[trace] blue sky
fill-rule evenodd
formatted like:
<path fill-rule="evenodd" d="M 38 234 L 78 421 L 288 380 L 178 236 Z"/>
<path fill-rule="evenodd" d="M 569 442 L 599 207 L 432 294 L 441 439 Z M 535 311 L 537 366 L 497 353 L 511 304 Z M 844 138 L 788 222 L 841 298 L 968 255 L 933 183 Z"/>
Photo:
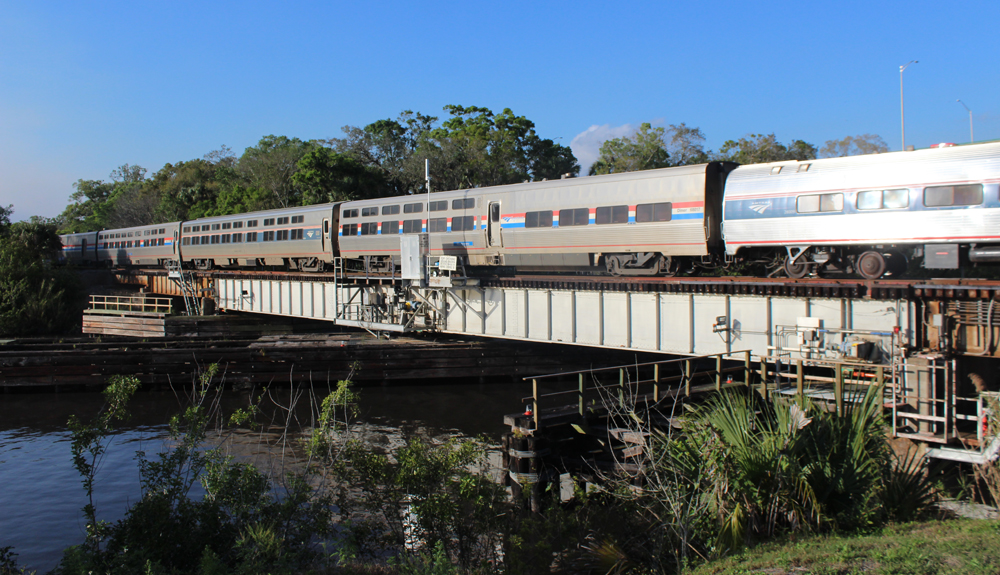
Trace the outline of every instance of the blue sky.
<path fill-rule="evenodd" d="M 750 133 L 775 133 L 781 143 L 800 138 L 820 147 L 826 140 L 864 133 L 880 134 L 894 151 L 900 148 L 899 66 L 918 59 L 904 73 L 907 145 L 969 141 L 969 117 L 958 98 L 972 109 L 976 141 L 1000 139 L 1000 2 L 847 1 L 833 2 L 425 2 L 90 2 L 0 1 L 0 205 L 15 204 L 15 220 L 61 213 L 78 179 L 105 179 L 121 163 L 139 164 L 153 173 L 166 163 L 195 159 L 226 144 L 238 154 L 268 133 L 308 139 L 340 136 L 342 125 L 364 125 L 409 109 L 440 116 L 447 103 L 509 109 L 534 121 L 539 135 L 570 146 L 585 165 L 605 138 L 621 136 L 645 120 L 660 125 L 682 123 L 703 129 L 710 149 Z"/>

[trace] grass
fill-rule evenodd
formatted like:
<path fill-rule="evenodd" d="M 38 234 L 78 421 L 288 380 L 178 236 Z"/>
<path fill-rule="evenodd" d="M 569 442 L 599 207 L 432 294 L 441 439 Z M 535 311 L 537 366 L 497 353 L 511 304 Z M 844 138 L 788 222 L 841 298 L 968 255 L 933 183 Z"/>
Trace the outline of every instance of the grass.
<path fill-rule="evenodd" d="M 845 536 L 830 535 L 797 537 L 752 548 L 739 555 L 711 562 L 689 571 L 690 575 L 744 574 L 757 573 L 771 575 L 828 575 L 841 574 L 902 575 L 911 574 L 930 575 L 934 574 L 993 575 L 1000 573 L 1000 521 L 958 519 L 954 520 L 919 522 L 888 526 L 873 534 Z"/>

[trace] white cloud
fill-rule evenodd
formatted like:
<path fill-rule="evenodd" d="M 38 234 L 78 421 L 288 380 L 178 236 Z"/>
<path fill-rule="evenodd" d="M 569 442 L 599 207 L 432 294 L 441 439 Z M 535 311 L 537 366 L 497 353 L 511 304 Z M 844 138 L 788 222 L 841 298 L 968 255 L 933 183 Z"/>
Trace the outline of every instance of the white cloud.
<path fill-rule="evenodd" d="M 627 124 L 614 127 L 607 124 L 601 126 L 593 125 L 586 130 L 576 135 L 570 143 L 570 147 L 581 166 L 581 175 L 586 175 L 591 165 L 598 159 L 600 147 L 606 140 L 630 135 L 636 131 L 638 126 Z"/>

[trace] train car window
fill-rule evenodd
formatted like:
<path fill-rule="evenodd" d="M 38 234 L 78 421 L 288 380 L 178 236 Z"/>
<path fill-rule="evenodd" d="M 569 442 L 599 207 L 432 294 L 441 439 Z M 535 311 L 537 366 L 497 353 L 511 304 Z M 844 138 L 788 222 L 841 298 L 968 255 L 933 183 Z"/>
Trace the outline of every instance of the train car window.
<path fill-rule="evenodd" d="M 345 209 L 342 213 L 342 218 L 353 218 L 358 217 L 358 210 L 356 209 Z"/>
<path fill-rule="evenodd" d="M 222 224 L 222 229 L 231 229 L 232 225 L 231 223 L 227 222 Z"/>
<path fill-rule="evenodd" d="M 815 194 L 799 196 L 796 200 L 796 209 L 798 213 L 806 213 L 827 212 L 842 211 L 844 206 L 842 193 L 832 193 L 830 194 Z"/>
<path fill-rule="evenodd" d="M 452 201 L 452 209 L 455 210 L 466 209 L 470 209 L 475 207 L 475 198 L 465 198 L 463 199 L 457 199 Z"/>
<path fill-rule="evenodd" d="M 873 190 L 858 192 L 856 205 L 859 210 L 890 209 L 899 209 L 908 207 L 909 201 L 909 189 L 892 189 L 888 190 Z"/>
<path fill-rule="evenodd" d="M 832 194 L 824 194 L 820 195 L 820 212 L 843 211 L 844 206 L 843 195 L 842 193 L 834 193 Z"/>
<path fill-rule="evenodd" d="M 291 221 L 291 223 L 303 223 L 304 221 L 304 216 L 300 215 L 298 216 L 292 216 Z"/>
<path fill-rule="evenodd" d="M 403 232 L 401 232 L 405 234 L 412 233 L 422 233 L 422 220 L 417 219 L 415 220 L 405 220 L 403 223 Z"/>
<path fill-rule="evenodd" d="M 553 219 L 553 212 L 549 210 L 545 211 L 527 212 L 525 215 L 525 228 L 552 227 Z"/>
<path fill-rule="evenodd" d="M 368 207 L 366 208 L 362 208 L 361 213 L 362 217 L 378 216 L 378 207 Z"/>
<path fill-rule="evenodd" d="M 366 222 L 361 224 L 360 229 L 360 235 L 376 235 L 378 232 L 378 222 Z"/>
<path fill-rule="evenodd" d="M 383 221 L 381 224 L 381 234 L 385 235 L 392 234 L 399 234 L 400 223 L 397 219 L 392 221 Z M 398 205 L 394 207 L 398 209 Z"/>
<path fill-rule="evenodd" d="M 274 231 L 265 231 L 263 232 L 262 233 L 262 237 L 261 241 L 266 242 L 274 241 L 274 235 L 275 237 Z"/>
<path fill-rule="evenodd" d="M 133 232 L 128 232 L 127 235 L 127 237 L 133 237 Z"/>
<path fill-rule="evenodd" d="M 289 222 L 289 217 L 281 217 L 277 218 L 277 225 L 287 225 Z"/>
<path fill-rule="evenodd" d="M 982 203 L 983 199 L 983 188 L 982 184 L 973 184 L 969 185 L 945 186 L 928 187 L 924 189 L 924 205 L 930 207 L 965 205 L 977 205 Z"/>
<path fill-rule="evenodd" d="M 294 229 L 290 231 L 290 240 L 299 240 L 303 239 L 304 235 L 304 230 L 300 228 L 298 229 Z"/>
<path fill-rule="evenodd" d="M 230 243 L 231 235 L 232 234 L 222 234 L 221 237 L 221 243 L 226 244 Z"/>
<path fill-rule="evenodd" d="M 220 235 L 212 235 L 211 238 L 211 244 L 216 244 L 220 243 Z"/>
<path fill-rule="evenodd" d="M 159 234 L 164 234 L 165 232 L 165 228 L 160 228 L 159 230 Z"/>
<path fill-rule="evenodd" d="M 215 231 L 220 229 L 220 224 L 216 223 L 211 225 L 211 230 Z"/>
<path fill-rule="evenodd" d="M 275 225 L 275 218 L 265 218 L 263 221 L 263 225 L 266 226 L 271 226 Z"/>
<path fill-rule="evenodd" d="M 233 222 L 232 225 L 233 229 L 238 229 L 243 228 L 243 222 L 241 221 L 235 221 L 237 222 Z"/>
<path fill-rule="evenodd" d="M 577 209 L 567 209 L 559 211 L 559 227 L 570 226 L 581 226 L 589 224 L 589 208 L 579 208 Z"/>
<path fill-rule="evenodd" d="M 248 220 L 246 223 L 246 227 L 250 228 L 251 227 L 257 227 L 258 223 L 258 220 Z"/>
<path fill-rule="evenodd" d="M 258 240 L 258 232 L 247 232 L 245 237 L 245 241 L 248 242 L 257 242 Z"/>
<path fill-rule="evenodd" d="M 342 236 L 354 236 L 358 235 L 359 228 L 358 224 L 345 224 L 343 227 L 343 231 Z"/>
<path fill-rule="evenodd" d="M 490 217 L 491 221 L 496 223 L 500 222 L 500 218 L 501 214 L 500 209 L 500 203 L 492 203 L 490 206 Z"/>
<path fill-rule="evenodd" d="M 475 216 L 457 216 L 452 219 L 451 231 L 475 231 Z"/>
<path fill-rule="evenodd" d="M 285 229 L 286 230 L 278 230 L 276 236 L 276 241 L 285 241 L 289 239 L 289 230 Z"/>
<path fill-rule="evenodd" d="M 429 211 L 432 212 L 439 211 L 443 211 L 447 210 L 447 200 L 437 201 L 429 202 Z"/>
<path fill-rule="evenodd" d="M 447 218 L 434 218 L 428 220 L 428 232 L 433 233 L 439 233 L 448 231 L 447 228 Z"/>
<path fill-rule="evenodd" d="M 133 241 L 129 240 L 128 239 L 126 248 L 132 248 L 133 246 Z"/>
<path fill-rule="evenodd" d="M 612 206 L 600 207 L 596 209 L 595 220 L 595 224 L 607 224 L 628 223 L 628 205 L 622 205 L 620 206 Z"/>
<path fill-rule="evenodd" d="M 412 203 L 410 204 L 404 204 L 404 213 L 421 213 L 423 210 L 423 203 Z"/>
<path fill-rule="evenodd" d="M 395 215 L 400 213 L 400 205 L 388 205 L 386 206 L 382 206 L 381 211 L 381 215 Z"/>

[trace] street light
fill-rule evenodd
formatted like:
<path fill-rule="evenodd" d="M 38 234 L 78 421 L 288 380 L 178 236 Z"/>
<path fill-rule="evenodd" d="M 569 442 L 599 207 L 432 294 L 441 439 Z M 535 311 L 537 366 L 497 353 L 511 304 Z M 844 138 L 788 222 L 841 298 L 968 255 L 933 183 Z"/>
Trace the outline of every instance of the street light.
<path fill-rule="evenodd" d="M 903 72 L 909 65 L 917 63 L 919 62 L 915 60 L 912 60 L 906 64 L 899 67 L 900 77 L 900 89 L 901 111 L 901 134 L 902 144 L 901 149 L 905 152 L 905 117 L 904 112 L 903 89 Z"/>
<path fill-rule="evenodd" d="M 970 143 L 974 142 L 973 133 L 973 124 L 972 113 L 970 109 L 959 99 L 956 101 L 961 104 L 969 113 L 970 130 Z"/>

